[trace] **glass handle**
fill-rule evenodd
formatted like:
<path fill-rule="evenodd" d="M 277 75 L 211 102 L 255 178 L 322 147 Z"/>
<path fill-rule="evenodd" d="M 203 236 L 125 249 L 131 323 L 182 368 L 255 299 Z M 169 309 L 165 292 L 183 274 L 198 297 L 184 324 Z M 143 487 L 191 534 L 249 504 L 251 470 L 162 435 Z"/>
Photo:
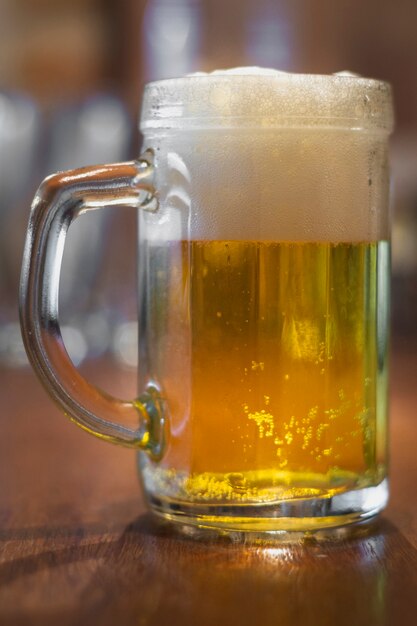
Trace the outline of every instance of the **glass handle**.
<path fill-rule="evenodd" d="M 56 174 L 49 177 L 42 183 L 35 197 L 31 211 L 23 259 L 20 296 L 20 310 L 22 334 L 28 356 L 37 374 L 49 393 L 71 420 L 87 431 L 101 438 L 118 444 L 146 450 L 155 458 L 161 457 L 164 446 L 164 416 L 162 403 L 157 390 L 149 389 L 135 400 L 123 401 L 109 395 L 95 387 L 82 377 L 70 360 L 63 343 L 58 318 L 59 281 L 66 234 L 72 221 L 84 212 L 107 206 L 129 206 L 155 212 L 158 206 L 153 184 L 154 169 L 152 151 L 146 151 L 138 161 L 84 168 Z"/>

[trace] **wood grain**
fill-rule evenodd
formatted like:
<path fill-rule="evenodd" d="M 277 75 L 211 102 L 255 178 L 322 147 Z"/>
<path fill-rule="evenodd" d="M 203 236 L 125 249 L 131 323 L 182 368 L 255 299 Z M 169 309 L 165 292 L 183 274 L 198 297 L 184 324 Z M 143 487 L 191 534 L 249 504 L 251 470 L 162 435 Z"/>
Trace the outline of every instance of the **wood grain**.
<path fill-rule="evenodd" d="M 417 421 L 416 351 L 410 346 L 394 352 L 392 363 L 392 429 L 391 500 L 385 515 L 375 525 L 352 536 L 323 544 L 308 540 L 294 545 L 252 542 L 196 534 L 188 535 L 152 518 L 144 506 L 136 476 L 134 453 L 90 438 L 62 417 L 29 370 L 17 371 L 3 370 L 0 374 L 1 415 L 0 420 L 0 624 L 5 625 L 89 625 L 160 626 L 285 625 L 332 625 L 400 626 L 417 624 L 417 510 L 416 495 L 417 461 L 416 447 Z M 108 390 L 127 396 L 134 394 L 134 374 L 119 371 L 104 362 L 88 370 L 89 378 Z"/>

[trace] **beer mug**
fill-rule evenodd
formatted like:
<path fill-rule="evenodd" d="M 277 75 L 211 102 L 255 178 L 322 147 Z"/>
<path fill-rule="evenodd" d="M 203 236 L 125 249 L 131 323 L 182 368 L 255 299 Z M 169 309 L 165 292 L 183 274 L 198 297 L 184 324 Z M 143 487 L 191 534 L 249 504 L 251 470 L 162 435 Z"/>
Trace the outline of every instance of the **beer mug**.
<path fill-rule="evenodd" d="M 246 68 L 158 81 L 145 87 L 140 128 L 144 136 L 142 155 L 137 161 L 79 169 L 54 175 L 44 180 L 33 203 L 24 257 L 21 288 L 21 316 L 23 336 L 31 363 L 50 394 L 74 423 L 102 439 L 137 449 L 140 475 L 149 506 L 156 514 L 180 523 L 233 531 L 306 531 L 346 525 L 375 516 L 387 503 L 387 349 L 389 294 L 388 139 L 393 123 L 390 87 L 386 83 L 345 74 L 331 76 L 286 74 L 270 70 Z M 74 368 L 63 345 L 58 320 L 58 285 L 66 231 L 80 213 L 107 206 L 129 205 L 138 211 L 139 396 L 130 402 L 117 399 L 90 385 Z"/>

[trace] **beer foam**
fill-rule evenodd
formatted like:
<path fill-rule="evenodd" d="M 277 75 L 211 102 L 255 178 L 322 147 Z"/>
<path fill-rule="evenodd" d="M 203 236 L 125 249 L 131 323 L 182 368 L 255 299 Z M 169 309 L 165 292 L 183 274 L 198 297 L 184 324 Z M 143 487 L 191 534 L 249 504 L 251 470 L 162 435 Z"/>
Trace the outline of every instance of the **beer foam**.
<path fill-rule="evenodd" d="M 329 76 L 289 74 L 262 68 L 236 68 L 207 74 L 199 73 L 182 78 L 154 82 L 146 87 L 141 123 L 145 147 L 155 151 L 155 181 L 160 201 L 160 211 L 148 220 L 155 221 L 155 237 L 170 238 L 174 222 L 180 237 L 196 240 L 322 241 L 345 242 L 374 241 L 389 238 L 387 137 L 393 124 L 390 86 L 386 83 L 345 73 Z"/>
<path fill-rule="evenodd" d="M 149 129 L 233 128 L 245 126 L 260 126 L 272 128 L 297 124 L 303 126 L 328 126 L 350 128 L 365 128 L 386 131 L 392 130 L 393 120 L 390 85 L 386 82 L 360 77 L 347 71 L 331 75 L 313 75 L 286 73 L 274 69 L 254 67 L 243 67 L 226 70 L 216 70 L 210 73 L 199 72 L 180 78 L 170 79 L 149 83 L 145 88 L 140 126 L 142 131 Z"/>

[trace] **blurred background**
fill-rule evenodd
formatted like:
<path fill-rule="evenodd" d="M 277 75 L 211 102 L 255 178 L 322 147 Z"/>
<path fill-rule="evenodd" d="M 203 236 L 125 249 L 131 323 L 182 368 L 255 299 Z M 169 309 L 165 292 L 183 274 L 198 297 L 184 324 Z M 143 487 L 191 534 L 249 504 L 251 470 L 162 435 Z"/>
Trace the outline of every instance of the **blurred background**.
<path fill-rule="evenodd" d="M 129 159 L 139 155 L 140 141 L 136 122 L 144 82 L 179 75 L 189 72 L 241 65 L 262 65 L 295 72 L 328 73 L 345 70 L 390 81 L 395 89 L 396 130 L 392 140 L 393 200 L 393 345 L 411 344 L 417 332 L 417 0 L 337 0 L 126 0 L 0 0 L 0 366 L 15 368 L 27 367 L 18 324 L 17 297 L 21 259 L 30 203 L 42 178 L 51 172 L 89 164 Z M 105 356 L 112 359 L 116 368 L 136 368 L 135 216 L 131 210 L 105 210 L 99 214 L 82 216 L 71 229 L 65 254 L 61 293 L 61 320 L 65 342 L 76 365 Z"/>

